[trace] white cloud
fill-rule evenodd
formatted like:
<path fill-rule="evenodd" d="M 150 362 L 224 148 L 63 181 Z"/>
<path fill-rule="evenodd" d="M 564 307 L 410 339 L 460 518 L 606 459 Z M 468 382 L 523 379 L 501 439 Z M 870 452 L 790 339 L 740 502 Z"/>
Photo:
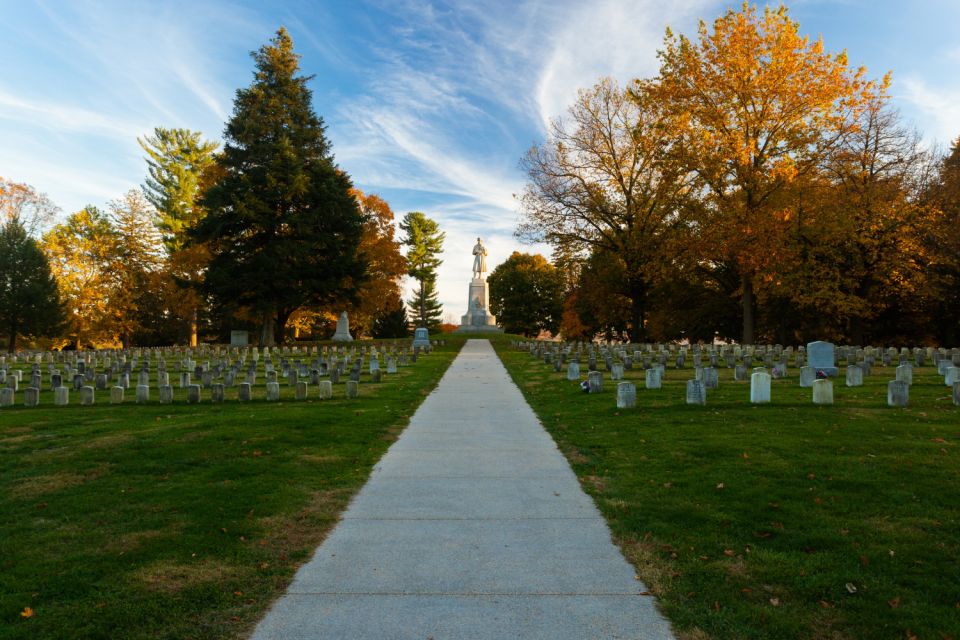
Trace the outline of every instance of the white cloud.
<path fill-rule="evenodd" d="M 916 109 L 917 124 L 932 143 L 948 144 L 960 136 L 960 86 L 931 86 L 923 79 L 914 76 L 895 82 L 894 87 L 900 98 Z"/>

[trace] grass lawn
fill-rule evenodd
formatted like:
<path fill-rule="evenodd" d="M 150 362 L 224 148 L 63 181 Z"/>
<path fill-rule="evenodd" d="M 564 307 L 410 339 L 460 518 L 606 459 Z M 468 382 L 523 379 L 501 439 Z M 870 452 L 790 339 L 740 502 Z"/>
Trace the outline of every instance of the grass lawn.
<path fill-rule="evenodd" d="M 721 369 L 720 389 L 709 391 L 706 407 L 685 405 L 685 385 L 693 371 L 667 369 L 663 390 L 645 390 L 641 370 L 627 371 L 627 379 L 637 383 L 638 408 L 617 411 L 615 384 L 605 372 L 604 392 L 588 396 L 542 361 L 512 349 L 507 338 L 496 341 L 500 357 L 610 524 L 616 539 L 683 639 L 758 638 L 960 639 L 960 412 L 933 366 L 915 370 L 909 409 L 886 407 L 886 382 L 894 377 L 892 368 L 876 368 L 861 388 L 846 388 L 842 379 L 834 381 L 835 405 L 819 407 L 811 405 L 811 390 L 800 388 L 795 367 L 787 380 L 773 381 L 773 403 L 762 406 L 749 405 L 749 382 L 734 382 L 732 370 Z"/>
<path fill-rule="evenodd" d="M 108 393 L 99 392 L 96 406 L 80 407 L 78 393 L 71 393 L 71 407 L 52 407 L 52 392 L 44 391 L 39 408 L 17 407 L 0 409 L 0 638 L 244 638 L 334 524 L 341 511 L 455 356 L 463 340 L 448 337 L 447 344 L 376 385 L 362 382 L 360 399 L 345 400 L 343 382 L 335 386 L 334 400 L 293 402 L 285 383 L 283 403 L 236 403 L 236 390 L 228 390 L 228 403 L 213 406 L 204 391 L 205 404 L 185 406 L 181 390 L 174 405 L 153 404 L 138 406 L 131 403 L 110 407 Z"/>

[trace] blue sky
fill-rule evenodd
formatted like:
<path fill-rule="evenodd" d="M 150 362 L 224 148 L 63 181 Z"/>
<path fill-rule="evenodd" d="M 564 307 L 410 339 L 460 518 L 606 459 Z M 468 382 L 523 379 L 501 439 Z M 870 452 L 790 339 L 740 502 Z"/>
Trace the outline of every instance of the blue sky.
<path fill-rule="evenodd" d="M 623 81 L 654 74 L 665 27 L 692 35 L 698 19 L 713 20 L 732 3 L 707 0 L 554 0 L 447 2 L 423 0 L 156 1 L 0 0 L 0 175 L 45 191 L 67 214 L 89 204 L 102 205 L 143 181 L 145 166 L 136 139 L 158 126 L 191 128 L 219 140 L 236 89 L 250 84 L 252 65 L 248 53 L 268 40 L 281 23 L 291 32 L 305 72 L 316 76 L 312 84 L 316 111 L 325 119 L 337 161 L 364 191 L 384 196 L 398 215 L 418 209 L 439 220 L 448 237 L 439 286 L 446 317 L 457 320 L 464 311 L 472 258 L 468 254 L 478 234 L 489 245 L 491 269 L 516 249 L 529 250 L 511 237 L 519 217 L 514 197 L 525 185 L 518 162 L 530 145 L 543 139 L 547 121 L 562 114 L 579 89 L 608 74 Z M 894 102 L 930 144 L 946 145 L 960 134 L 960 3 L 956 0 L 797 0 L 786 3 L 806 34 L 823 36 L 828 51 L 847 49 L 852 64 L 865 65 L 873 77 L 892 70 Z"/>

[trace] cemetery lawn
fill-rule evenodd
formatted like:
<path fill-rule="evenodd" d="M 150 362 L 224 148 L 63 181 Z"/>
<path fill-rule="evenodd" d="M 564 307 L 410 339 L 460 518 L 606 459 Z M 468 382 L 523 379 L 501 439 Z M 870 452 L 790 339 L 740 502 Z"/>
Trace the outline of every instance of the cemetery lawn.
<path fill-rule="evenodd" d="M 0 638 L 244 638 L 336 522 L 337 517 L 454 358 L 463 340 L 448 338 L 447 343 L 375 386 L 362 377 L 360 399 L 345 400 L 343 382 L 335 386 L 334 399 L 319 401 L 312 386 L 311 401 L 293 402 L 292 392 L 284 386 L 282 403 L 237 403 L 234 389 L 225 404 L 185 405 L 181 397 L 174 405 L 108 405 L 101 393 L 96 406 L 53 407 L 46 391 L 41 408 L 12 407 L 0 412 Z"/>
<path fill-rule="evenodd" d="M 615 538 L 683 639 L 960 639 L 960 412 L 933 366 L 915 369 L 909 409 L 886 407 L 886 382 L 895 376 L 892 368 L 876 368 L 861 388 L 846 388 L 842 379 L 834 381 L 835 405 L 813 407 L 810 388 L 800 388 L 795 367 L 787 380 L 773 380 L 771 405 L 749 405 L 749 382 L 734 382 L 732 371 L 721 367 L 719 389 L 708 391 L 707 406 L 686 406 L 684 385 L 694 372 L 667 367 L 663 390 L 645 390 L 641 370 L 626 371 L 627 379 L 637 384 L 637 409 L 616 410 L 616 385 L 604 371 L 604 390 L 588 396 L 550 366 L 512 348 L 507 337 L 496 341 L 500 357 L 608 521 Z"/>

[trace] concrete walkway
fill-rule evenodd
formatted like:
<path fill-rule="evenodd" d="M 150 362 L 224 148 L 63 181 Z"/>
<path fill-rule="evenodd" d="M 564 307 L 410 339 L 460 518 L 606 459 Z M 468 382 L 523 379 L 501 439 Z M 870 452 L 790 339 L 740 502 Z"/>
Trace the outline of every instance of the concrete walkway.
<path fill-rule="evenodd" d="M 653 597 L 637 595 L 646 589 L 611 540 L 609 530 L 549 435 L 545 432 L 486 340 L 470 340 L 401 436 L 374 469 L 373 474 L 311 561 L 300 569 L 290 587 L 256 629 L 253 639 L 495 639 L 673 638 L 668 624 L 655 609 Z"/>

